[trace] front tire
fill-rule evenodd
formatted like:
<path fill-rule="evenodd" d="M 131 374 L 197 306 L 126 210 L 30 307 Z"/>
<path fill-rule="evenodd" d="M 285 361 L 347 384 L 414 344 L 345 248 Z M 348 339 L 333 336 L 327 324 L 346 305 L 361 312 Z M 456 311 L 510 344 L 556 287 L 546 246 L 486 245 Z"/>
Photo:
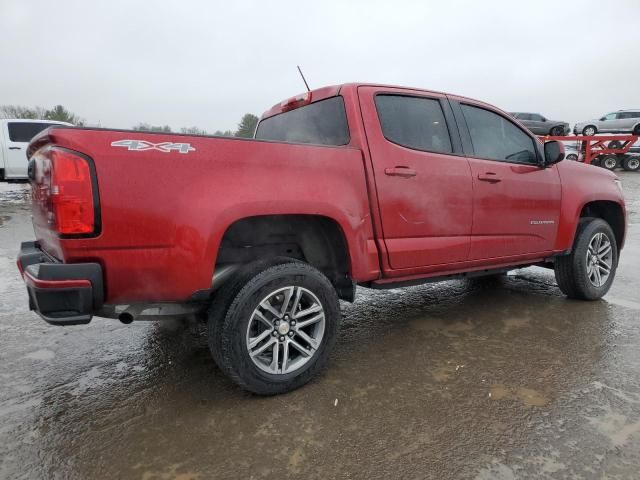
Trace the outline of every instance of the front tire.
<path fill-rule="evenodd" d="M 216 363 L 236 384 L 249 391 L 261 395 L 273 395 L 291 391 L 307 383 L 325 367 L 337 337 L 341 317 L 337 294 L 331 283 L 321 272 L 307 264 L 294 260 L 266 267 L 249 267 L 221 293 L 221 297 L 212 306 L 209 321 L 209 346 Z"/>
<path fill-rule="evenodd" d="M 618 252 L 614 234 L 608 223 L 601 219 L 587 218 L 580 222 L 571 254 L 557 258 L 555 262 L 555 275 L 557 283 L 562 292 L 570 298 L 589 300 L 598 300 L 607 293 L 614 279 L 618 261 Z"/>
<path fill-rule="evenodd" d="M 586 136 L 592 136 L 596 134 L 597 132 L 597 128 L 593 125 L 587 125 L 589 126 L 585 126 L 582 131 L 582 134 Z"/>

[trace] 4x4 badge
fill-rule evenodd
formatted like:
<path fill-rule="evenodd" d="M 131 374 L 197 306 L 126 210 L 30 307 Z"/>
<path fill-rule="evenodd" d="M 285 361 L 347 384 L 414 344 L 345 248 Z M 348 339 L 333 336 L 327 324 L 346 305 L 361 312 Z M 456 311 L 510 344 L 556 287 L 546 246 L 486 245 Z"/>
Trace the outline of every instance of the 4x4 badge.
<path fill-rule="evenodd" d="M 162 152 L 168 153 L 172 151 L 176 151 L 182 154 L 185 154 L 197 150 L 188 143 L 175 143 L 169 142 L 153 143 L 143 140 L 137 140 L 123 139 L 111 143 L 111 147 L 124 147 L 131 151 L 139 151 L 156 150 Z"/>

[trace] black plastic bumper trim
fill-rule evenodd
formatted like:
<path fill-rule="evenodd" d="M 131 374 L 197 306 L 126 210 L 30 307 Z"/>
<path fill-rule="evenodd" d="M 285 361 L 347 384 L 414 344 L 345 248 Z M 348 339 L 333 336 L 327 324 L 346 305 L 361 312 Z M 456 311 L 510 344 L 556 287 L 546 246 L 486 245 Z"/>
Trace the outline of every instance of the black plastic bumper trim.
<path fill-rule="evenodd" d="M 27 284 L 30 308 L 35 311 L 47 322 L 54 325 L 74 325 L 90 323 L 94 312 L 102 308 L 104 301 L 104 291 L 102 269 L 100 265 L 96 263 L 65 264 L 57 261 L 41 250 L 37 242 L 23 242 L 18 258 L 19 268 L 35 279 L 50 282 L 70 280 L 89 280 L 91 287 L 81 286 L 66 288 L 40 288 L 33 285 Z"/>

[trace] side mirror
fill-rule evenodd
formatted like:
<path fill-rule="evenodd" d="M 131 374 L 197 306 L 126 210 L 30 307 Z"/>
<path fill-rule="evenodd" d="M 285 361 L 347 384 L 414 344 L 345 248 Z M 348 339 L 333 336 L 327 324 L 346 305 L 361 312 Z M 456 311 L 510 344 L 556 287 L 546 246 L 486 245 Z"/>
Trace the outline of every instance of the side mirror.
<path fill-rule="evenodd" d="M 544 143 L 544 166 L 546 167 L 557 163 L 561 161 L 565 158 L 565 154 L 564 145 L 558 141 L 553 140 Z"/>
<path fill-rule="evenodd" d="M 542 117 L 541 116 L 541 121 L 544 122 L 548 121 L 547 120 L 546 118 Z"/>
<path fill-rule="evenodd" d="M 598 120 L 601 121 L 606 121 L 606 117 L 602 117 Z"/>

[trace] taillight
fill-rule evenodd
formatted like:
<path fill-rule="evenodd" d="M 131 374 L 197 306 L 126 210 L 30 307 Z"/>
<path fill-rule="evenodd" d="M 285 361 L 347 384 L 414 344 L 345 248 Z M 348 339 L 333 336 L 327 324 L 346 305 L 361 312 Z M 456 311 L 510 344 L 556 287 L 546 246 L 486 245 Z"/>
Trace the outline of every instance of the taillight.
<path fill-rule="evenodd" d="M 35 180 L 33 188 L 34 199 L 46 210 L 47 221 L 52 229 L 63 235 L 93 234 L 96 230 L 94 195 L 90 166 L 88 160 L 67 150 L 50 147 L 36 154 L 36 167 Z"/>

